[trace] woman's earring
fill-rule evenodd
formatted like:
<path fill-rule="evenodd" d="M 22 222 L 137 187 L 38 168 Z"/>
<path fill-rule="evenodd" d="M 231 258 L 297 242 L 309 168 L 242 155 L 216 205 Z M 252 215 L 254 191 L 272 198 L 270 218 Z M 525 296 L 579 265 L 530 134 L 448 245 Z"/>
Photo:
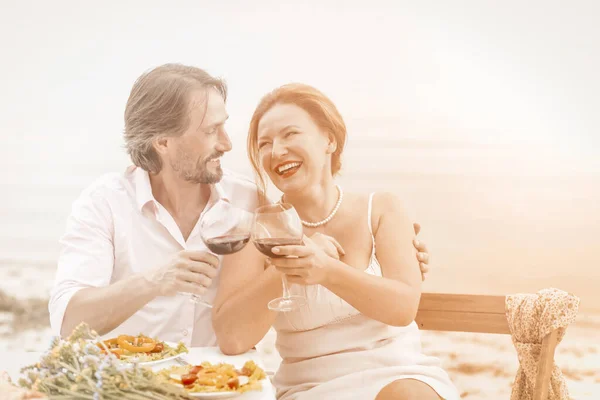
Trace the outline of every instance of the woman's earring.
<path fill-rule="evenodd" d="M 335 141 L 331 141 L 328 146 L 327 151 L 328 149 L 328 154 L 334 154 L 337 149 L 337 145 Z"/>

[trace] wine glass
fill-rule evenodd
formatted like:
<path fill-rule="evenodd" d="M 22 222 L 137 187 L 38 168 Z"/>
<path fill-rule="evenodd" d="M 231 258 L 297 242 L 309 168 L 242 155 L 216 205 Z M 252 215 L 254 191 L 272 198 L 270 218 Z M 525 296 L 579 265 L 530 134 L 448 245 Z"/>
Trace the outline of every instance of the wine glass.
<path fill-rule="evenodd" d="M 257 249 L 262 253 L 272 258 L 282 257 L 283 256 L 272 253 L 272 248 L 277 246 L 294 245 L 303 245 L 303 231 L 301 221 L 296 211 L 292 205 L 287 203 L 277 203 L 260 207 L 255 210 L 252 231 L 252 240 Z M 306 304 L 306 297 L 297 295 L 291 295 L 289 291 L 286 276 L 282 275 L 283 292 L 283 296 L 270 301 L 268 304 L 269 309 L 282 312 L 291 311 L 300 307 Z"/>
<path fill-rule="evenodd" d="M 207 248 L 213 253 L 219 255 L 226 255 L 235 253 L 243 249 L 246 245 L 250 238 L 253 219 L 253 214 L 246 210 L 235 206 L 228 201 L 224 200 L 219 200 L 202 215 L 200 219 L 200 235 Z M 202 304 L 212 309 L 212 304 L 196 295 L 192 294 L 191 298 L 194 303 Z"/>

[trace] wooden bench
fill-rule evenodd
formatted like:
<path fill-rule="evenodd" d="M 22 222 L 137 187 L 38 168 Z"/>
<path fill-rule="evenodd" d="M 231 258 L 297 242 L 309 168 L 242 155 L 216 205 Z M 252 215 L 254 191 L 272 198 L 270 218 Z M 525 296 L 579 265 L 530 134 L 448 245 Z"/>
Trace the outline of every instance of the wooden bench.
<path fill-rule="evenodd" d="M 498 334 L 510 334 L 508 323 L 505 312 L 505 296 L 423 293 L 421 299 L 416 321 L 420 329 L 425 330 L 487 333 Z M 554 330 L 543 339 L 540 359 L 536 379 L 533 400 L 546 400 L 553 364 L 558 332 Z"/>

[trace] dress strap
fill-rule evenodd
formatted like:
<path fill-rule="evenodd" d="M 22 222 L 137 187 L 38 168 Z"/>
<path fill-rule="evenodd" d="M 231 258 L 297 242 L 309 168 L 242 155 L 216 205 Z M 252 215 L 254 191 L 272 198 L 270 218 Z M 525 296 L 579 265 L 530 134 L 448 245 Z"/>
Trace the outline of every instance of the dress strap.
<path fill-rule="evenodd" d="M 372 226 L 372 222 L 371 217 L 372 219 L 372 199 L 373 201 L 374 192 L 373 192 L 369 194 L 368 209 L 368 225 L 370 234 L 371 234 L 372 240 L 373 254 L 375 250 L 375 238 L 373 232 Z"/>

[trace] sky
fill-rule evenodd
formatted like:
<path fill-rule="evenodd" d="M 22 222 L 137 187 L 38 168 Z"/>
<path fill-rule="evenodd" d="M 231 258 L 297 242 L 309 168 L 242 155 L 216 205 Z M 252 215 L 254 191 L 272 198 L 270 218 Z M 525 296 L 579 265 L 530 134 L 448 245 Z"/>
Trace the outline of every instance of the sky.
<path fill-rule="evenodd" d="M 278 85 L 296 80 L 316 86 L 333 99 L 348 122 L 351 144 L 376 146 L 391 139 L 403 145 L 456 149 L 466 146 L 508 146 L 524 159 L 537 158 L 534 164 L 547 168 L 559 160 L 582 173 L 600 170 L 595 156 L 600 139 L 600 80 L 597 73 L 600 69 L 600 5 L 593 1 L 524 1 L 425 1 L 421 2 L 395 1 L 308 1 L 302 5 L 288 1 L 112 1 L 97 3 L 70 1 L 1 1 L 0 34 L 4 62 L 0 63 L 0 134 L 5 145 L 0 149 L 1 163 L 22 170 L 26 179 L 61 180 L 56 172 L 79 162 L 128 163 L 122 148 L 123 109 L 133 81 L 145 70 L 166 62 L 182 62 L 198 66 L 226 79 L 231 89 L 228 106 L 231 117 L 228 127 L 235 148 L 227 160 L 234 169 L 246 168 L 245 139 L 250 115 L 261 96 Z M 12 182 L 21 178 L 3 173 L 1 182 Z M 33 175 L 27 172 L 45 166 Z"/>
<path fill-rule="evenodd" d="M 317 87 L 333 100 L 346 120 L 349 136 L 344 154 L 341 182 L 346 190 L 393 190 L 405 198 L 413 216 L 424 226 L 420 237 L 429 245 L 435 261 L 428 288 L 488 293 L 556 286 L 580 293 L 586 306 L 600 310 L 599 284 L 600 182 L 600 4 L 597 0 L 455 1 L 296 1 L 111 0 L 106 2 L 0 0 L 0 193 L 0 266 L 43 265 L 54 267 L 58 245 L 71 204 L 81 190 L 103 173 L 121 171 L 130 163 L 123 147 L 123 112 L 133 81 L 146 70 L 164 63 L 177 62 L 198 66 L 229 82 L 227 128 L 235 148 L 223 160 L 228 167 L 251 176 L 245 146 L 249 119 L 262 95 L 282 84 L 301 81 Z"/>

